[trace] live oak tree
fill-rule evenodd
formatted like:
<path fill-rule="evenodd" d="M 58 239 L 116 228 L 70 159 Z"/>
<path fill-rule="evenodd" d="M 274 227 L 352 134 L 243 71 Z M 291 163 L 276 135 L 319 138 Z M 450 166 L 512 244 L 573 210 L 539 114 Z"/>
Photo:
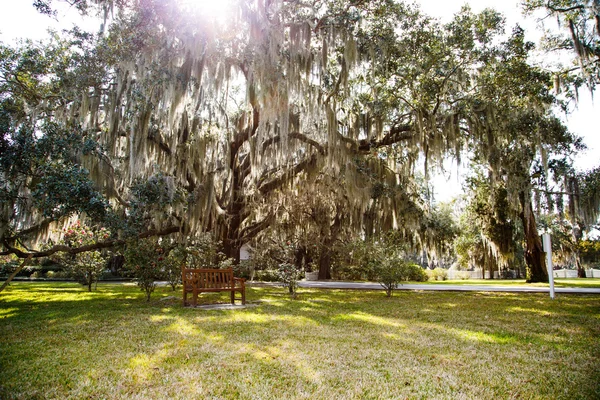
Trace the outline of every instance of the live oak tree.
<path fill-rule="evenodd" d="M 400 17 L 420 18 L 415 11 L 386 2 L 359 2 L 348 10 L 343 4 L 289 4 L 285 2 L 238 3 L 236 17 L 227 22 L 207 21 L 197 8 L 188 9 L 176 2 L 147 2 L 132 8 L 121 7 L 106 34 L 86 55 L 104 67 L 95 80 L 89 82 L 49 117 L 62 123 L 77 123 L 101 145 L 105 157 L 88 157 L 84 161 L 94 180 L 108 198 L 116 198 L 120 206 L 127 207 L 128 190 L 133 182 L 160 174 L 177 188 L 183 188 L 191 201 L 182 202 L 172 217 L 187 223 L 179 225 L 180 231 L 217 230 L 228 253 L 235 257 L 240 246 L 269 224 L 275 216 L 268 211 L 261 215 L 261 205 L 270 195 L 302 174 L 325 168 L 337 172 L 352 158 L 369 154 L 371 150 L 398 142 L 406 128 L 391 126 L 385 109 L 370 114 L 343 113 L 352 67 L 366 69 L 370 59 L 379 56 L 385 41 L 370 47 L 365 33 L 362 42 L 353 36 L 362 20 L 383 20 L 387 42 L 397 37 L 391 28 Z M 349 130 L 342 125 L 352 123 L 354 129 Z"/>
<path fill-rule="evenodd" d="M 517 211 L 524 230 L 525 242 L 525 257 L 527 265 L 527 280 L 535 282 L 548 280 L 541 243 L 537 229 L 532 198 L 534 168 L 537 163 L 547 170 L 549 160 L 553 157 L 570 155 L 581 147 L 580 139 L 573 136 L 558 119 L 551 114 L 551 106 L 556 103 L 551 91 L 551 77 L 549 73 L 527 64 L 527 56 L 533 45 L 524 41 L 522 30 L 516 29 L 506 43 L 498 58 L 482 70 L 481 83 L 486 88 L 481 98 L 482 104 L 487 104 L 485 113 L 491 114 L 494 125 L 485 124 L 487 130 L 481 131 L 487 135 L 487 145 L 482 153 L 474 153 L 490 167 L 490 181 L 503 180 L 509 197 L 509 201 Z"/>

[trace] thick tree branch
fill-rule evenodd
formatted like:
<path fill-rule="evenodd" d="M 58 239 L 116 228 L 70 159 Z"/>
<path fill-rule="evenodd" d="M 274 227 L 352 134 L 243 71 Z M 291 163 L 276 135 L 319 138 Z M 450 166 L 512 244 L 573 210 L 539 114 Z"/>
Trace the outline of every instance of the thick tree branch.
<path fill-rule="evenodd" d="M 9 284 L 14 278 L 28 263 L 32 258 L 30 254 L 19 266 L 8 278 L 3 284 L 0 288 L 0 292 L 2 292 Z"/>
<path fill-rule="evenodd" d="M 312 157 L 307 158 L 294 166 L 287 171 L 282 172 L 279 176 L 270 180 L 259 187 L 259 190 L 264 196 L 272 191 L 281 187 L 288 182 L 289 182 L 294 178 L 300 173 L 312 166 L 316 165 L 317 159 L 316 153 L 311 156 Z"/>
<path fill-rule="evenodd" d="M 230 144 L 230 168 L 233 169 L 236 158 L 237 160 L 238 153 L 243 144 L 256 134 L 259 125 L 260 119 L 260 114 L 258 106 L 254 101 L 252 105 L 253 111 L 253 119 L 252 124 L 242 131 L 237 133 L 234 139 Z"/>
<path fill-rule="evenodd" d="M 326 152 L 325 148 L 315 140 L 311 139 L 305 135 L 298 132 L 293 132 L 289 134 L 289 138 L 300 140 L 300 141 L 310 145 L 316 149 L 320 154 L 324 156 Z"/>
<path fill-rule="evenodd" d="M 564 8 L 556 7 L 552 6 L 549 1 L 546 5 L 546 7 L 550 10 L 554 12 L 564 13 L 577 10 L 583 10 L 586 6 L 582 4 Z"/>
<path fill-rule="evenodd" d="M 20 258 L 38 258 L 47 257 L 60 252 L 72 254 L 77 254 L 85 252 L 115 247 L 116 246 L 125 244 L 127 242 L 122 239 L 110 240 L 74 248 L 64 245 L 56 245 L 44 251 L 23 251 L 11 245 L 9 241 L 5 239 L 3 242 L 4 247 L 8 250 L 0 252 L 0 255 L 8 255 L 13 254 Z M 138 235 L 137 238 L 140 239 L 156 236 L 164 236 L 179 232 L 181 228 L 178 226 L 172 226 L 161 230 L 152 230 L 144 232 Z"/>
<path fill-rule="evenodd" d="M 270 214 L 262 220 L 246 227 L 241 231 L 240 236 L 240 242 L 245 243 L 249 241 L 253 238 L 259 233 L 265 229 L 273 222 L 274 218 L 274 214 Z"/>
<path fill-rule="evenodd" d="M 291 132 L 288 134 L 288 138 L 298 140 L 304 143 L 308 144 L 313 147 L 322 155 L 326 155 L 326 150 L 321 144 L 305 135 L 301 133 L 297 132 Z M 268 139 L 263 142 L 263 147 L 262 151 L 264 152 L 268 147 L 281 141 L 281 137 L 278 135 Z"/>
<path fill-rule="evenodd" d="M 396 125 L 390 129 L 390 130 L 381 140 L 377 141 L 364 139 L 359 141 L 359 145 L 358 150 L 362 152 L 367 152 L 375 148 L 378 148 L 398 143 L 402 141 L 408 140 L 412 138 L 414 134 L 412 124 L 404 124 L 400 125 Z"/>

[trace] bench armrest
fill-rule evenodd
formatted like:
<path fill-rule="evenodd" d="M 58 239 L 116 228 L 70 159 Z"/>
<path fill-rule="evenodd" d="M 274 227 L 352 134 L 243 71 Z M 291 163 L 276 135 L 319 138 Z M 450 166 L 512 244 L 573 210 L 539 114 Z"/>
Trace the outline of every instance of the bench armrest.
<path fill-rule="evenodd" d="M 245 286 L 246 284 L 246 278 L 236 278 L 234 275 L 233 280 L 234 286 L 237 282 L 241 283 L 241 286 Z"/>

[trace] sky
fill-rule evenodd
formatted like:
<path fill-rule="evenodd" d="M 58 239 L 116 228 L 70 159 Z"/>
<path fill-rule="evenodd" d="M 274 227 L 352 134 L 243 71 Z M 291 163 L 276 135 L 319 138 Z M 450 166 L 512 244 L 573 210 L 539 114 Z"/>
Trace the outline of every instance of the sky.
<path fill-rule="evenodd" d="M 46 29 L 50 27 L 59 31 L 63 29 L 72 27 L 73 23 L 81 20 L 77 13 L 71 12 L 65 7 L 59 11 L 58 20 L 37 13 L 32 6 L 33 0 L 0 0 L 0 7 L 3 11 L 0 15 L 0 40 L 6 43 L 12 43 L 19 38 L 25 37 L 33 39 L 40 39 L 46 36 Z M 467 2 L 475 13 L 487 8 L 493 8 L 501 12 L 506 16 L 508 33 L 517 22 L 526 30 L 527 38 L 535 42 L 541 36 L 536 27 L 536 21 L 531 18 L 524 20 L 519 6 L 519 0 L 423 0 L 417 1 L 425 13 L 438 18 L 443 22 L 447 21 Z M 594 104 L 593 100 L 588 91 L 582 89 L 577 107 L 569 116 L 563 116 L 564 121 L 572 132 L 582 137 L 589 149 L 575 159 L 575 167 L 580 170 L 586 170 L 600 165 L 600 138 L 599 125 L 596 121 L 595 114 L 600 112 L 600 106 Z M 433 182 L 437 192 L 436 199 L 443 201 L 455 196 L 461 192 L 461 173 L 457 174 L 457 166 L 448 164 L 446 175 L 436 177 Z M 184 0 L 188 1 L 205 1 L 209 4 L 220 0 Z"/>

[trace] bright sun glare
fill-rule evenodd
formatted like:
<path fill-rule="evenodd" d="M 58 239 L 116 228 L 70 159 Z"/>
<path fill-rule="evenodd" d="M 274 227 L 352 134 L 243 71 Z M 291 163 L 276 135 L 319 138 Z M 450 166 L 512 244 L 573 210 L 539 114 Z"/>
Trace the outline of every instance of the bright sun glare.
<path fill-rule="evenodd" d="M 231 17 L 232 7 L 232 0 L 181 0 L 184 4 L 193 8 L 203 14 L 211 18 L 216 18 L 219 22 L 223 22 Z"/>

